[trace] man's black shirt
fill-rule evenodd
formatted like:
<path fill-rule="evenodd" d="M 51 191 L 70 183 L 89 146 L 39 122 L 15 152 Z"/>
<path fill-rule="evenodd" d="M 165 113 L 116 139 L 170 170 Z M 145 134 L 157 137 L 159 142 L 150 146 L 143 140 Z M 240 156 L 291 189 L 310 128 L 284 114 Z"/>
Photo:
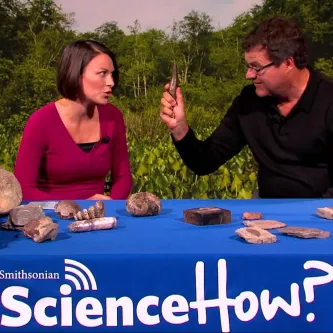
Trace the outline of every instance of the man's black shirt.
<path fill-rule="evenodd" d="M 333 197 L 333 83 L 318 72 L 310 70 L 310 77 L 306 88 L 300 99 L 290 112 L 287 117 L 280 115 L 274 97 L 257 97 L 254 85 L 246 86 L 236 98 L 218 127 L 205 141 L 199 141 L 191 128 L 183 139 L 174 143 L 185 164 L 198 175 L 205 175 L 213 172 L 242 150 L 245 145 L 249 146 L 258 164 L 258 175 L 259 195 L 263 198 L 298 198 Z"/>

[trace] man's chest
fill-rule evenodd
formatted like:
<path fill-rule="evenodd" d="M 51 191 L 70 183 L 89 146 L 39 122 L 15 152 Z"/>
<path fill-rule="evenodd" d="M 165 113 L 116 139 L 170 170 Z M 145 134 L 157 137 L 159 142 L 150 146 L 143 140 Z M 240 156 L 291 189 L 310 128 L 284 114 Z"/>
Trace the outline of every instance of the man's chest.
<path fill-rule="evenodd" d="M 298 161 L 307 161 L 314 159 L 324 161 L 330 150 L 329 136 L 326 123 L 325 116 L 318 116 L 314 113 L 298 112 L 285 117 L 276 112 L 268 112 L 255 112 L 240 120 L 242 128 L 250 147 L 256 152 L 260 154 L 264 151 L 278 160 L 285 160 L 289 162 Z"/>

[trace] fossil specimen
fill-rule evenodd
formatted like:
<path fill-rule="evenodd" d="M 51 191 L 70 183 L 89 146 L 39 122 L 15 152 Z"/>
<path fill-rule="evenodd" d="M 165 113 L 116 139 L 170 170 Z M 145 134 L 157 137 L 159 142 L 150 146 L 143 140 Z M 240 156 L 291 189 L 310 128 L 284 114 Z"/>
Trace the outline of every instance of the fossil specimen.
<path fill-rule="evenodd" d="M 71 219 L 75 217 L 73 216 L 81 210 L 81 206 L 74 201 L 72 200 L 61 200 L 63 201 L 59 201 L 55 206 L 55 213 L 63 219 Z"/>
<path fill-rule="evenodd" d="M 297 227 L 289 226 L 291 227 L 286 227 L 278 230 L 280 233 L 285 234 L 291 236 L 302 238 L 326 238 L 330 237 L 330 232 L 321 230 L 316 228 L 301 227 Z"/>
<path fill-rule="evenodd" d="M 57 237 L 59 228 L 58 224 L 53 222 L 53 221 L 50 217 L 46 216 L 39 219 L 30 221 L 24 226 L 23 231 L 24 236 L 30 237 L 33 241 L 38 243 L 43 242 L 47 240 L 53 240 Z"/>
<path fill-rule="evenodd" d="M 14 174 L 0 167 L 0 214 L 7 214 L 14 208 L 20 205 L 22 198 L 22 189 L 20 184 Z"/>
<path fill-rule="evenodd" d="M 114 217 L 103 217 L 101 218 L 95 218 L 87 220 L 77 221 L 73 222 L 69 224 L 69 230 L 72 232 L 86 232 L 90 231 L 101 230 L 112 229 L 117 227 L 117 219 Z"/>
<path fill-rule="evenodd" d="M 267 230 L 268 229 L 272 229 L 284 227 L 286 226 L 286 224 L 279 221 L 273 220 L 257 220 L 255 221 L 244 221 L 243 224 L 249 227 L 256 227 Z"/>
<path fill-rule="evenodd" d="M 186 209 L 183 212 L 183 218 L 185 222 L 196 225 L 202 226 L 209 225 L 222 224 L 226 224 L 231 223 L 231 212 L 232 211 L 216 207 L 202 207 L 198 208 Z"/>
<path fill-rule="evenodd" d="M 318 216 L 322 217 L 323 218 L 332 220 L 333 218 L 333 208 L 329 207 L 325 207 L 321 208 L 318 208 L 316 212 Z"/>
<path fill-rule="evenodd" d="M 178 85 L 177 64 L 173 64 L 172 70 L 172 74 L 171 78 L 169 91 L 171 95 L 175 100 L 176 97 L 176 89 Z"/>
<path fill-rule="evenodd" d="M 244 212 L 242 218 L 242 219 L 247 220 L 258 220 L 263 218 L 263 217 L 262 213 L 258 212 Z"/>
<path fill-rule="evenodd" d="M 45 216 L 43 209 L 38 205 L 35 205 L 34 203 L 30 203 L 26 205 L 21 205 L 11 210 L 9 214 L 8 218 L 6 222 L 0 225 L 2 229 L 15 230 L 22 230 L 23 227 L 30 221 L 39 219 Z"/>
<path fill-rule="evenodd" d="M 77 220 L 85 220 L 97 218 L 101 218 L 105 216 L 105 209 L 104 204 L 102 201 L 98 201 L 94 204 L 96 205 L 91 206 L 87 209 L 82 209 L 84 210 L 77 212 L 75 215 L 74 213 L 74 218 Z"/>
<path fill-rule="evenodd" d="M 127 199 L 126 204 L 126 208 L 129 213 L 134 216 L 140 216 L 138 217 L 149 216 L 158 215 L 161 210 L 161 202 L 159 198 L 155 195 L 151 193 L 147 192 L 139 192 L 134 194 L 133 194 Z"/>
<path fill-rule="evenodd" d="M 255 227 L 246 227 L 244 228 L 240 228 L 235 231 L 237 235 L 244 239 L 249 243 L 256 244 L 275 243 L 277 239 L 277 237 L 273 234 L 263 229 Z"/>

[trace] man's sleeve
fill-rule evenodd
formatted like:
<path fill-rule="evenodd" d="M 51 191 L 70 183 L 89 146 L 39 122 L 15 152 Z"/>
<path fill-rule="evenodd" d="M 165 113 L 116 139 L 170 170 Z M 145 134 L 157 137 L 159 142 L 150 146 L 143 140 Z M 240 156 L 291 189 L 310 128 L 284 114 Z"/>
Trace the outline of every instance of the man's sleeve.
<path fill-rule="evenodd" d="M 172 138 L 175 146 L 186 166 L 198 175 L 206 175 L 214 172 L 221 166 L 242 150 L 246 143 L 244 136 L 239 123 L 238 114 L 241 109 L 240 95 L 235 99 L 220 124 L 206 140 L 200 141 L 196 136 L 193 129 L 190 129 L 182 140 L 176 141 Z"/>

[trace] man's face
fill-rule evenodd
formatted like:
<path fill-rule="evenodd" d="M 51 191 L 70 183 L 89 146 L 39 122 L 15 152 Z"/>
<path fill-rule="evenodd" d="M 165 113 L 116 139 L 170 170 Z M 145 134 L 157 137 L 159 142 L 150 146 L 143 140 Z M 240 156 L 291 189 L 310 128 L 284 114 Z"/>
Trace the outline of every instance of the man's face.
<path fill-rule="evenodd" d="M 260 97 L 275 95 L 279 95 L 279 92 L 283 92 L 283 87 L 286 83 L 286 78 L 284 74 L 282 66 L 276 67 L 272 62 L 266 50 L 260 47 L 255 47 L 245 53 L 245 60 L 248 67 L 246 75 L 246 79 L 252 80 L 254 85 L 256 89 L 256 94 Z"/>

